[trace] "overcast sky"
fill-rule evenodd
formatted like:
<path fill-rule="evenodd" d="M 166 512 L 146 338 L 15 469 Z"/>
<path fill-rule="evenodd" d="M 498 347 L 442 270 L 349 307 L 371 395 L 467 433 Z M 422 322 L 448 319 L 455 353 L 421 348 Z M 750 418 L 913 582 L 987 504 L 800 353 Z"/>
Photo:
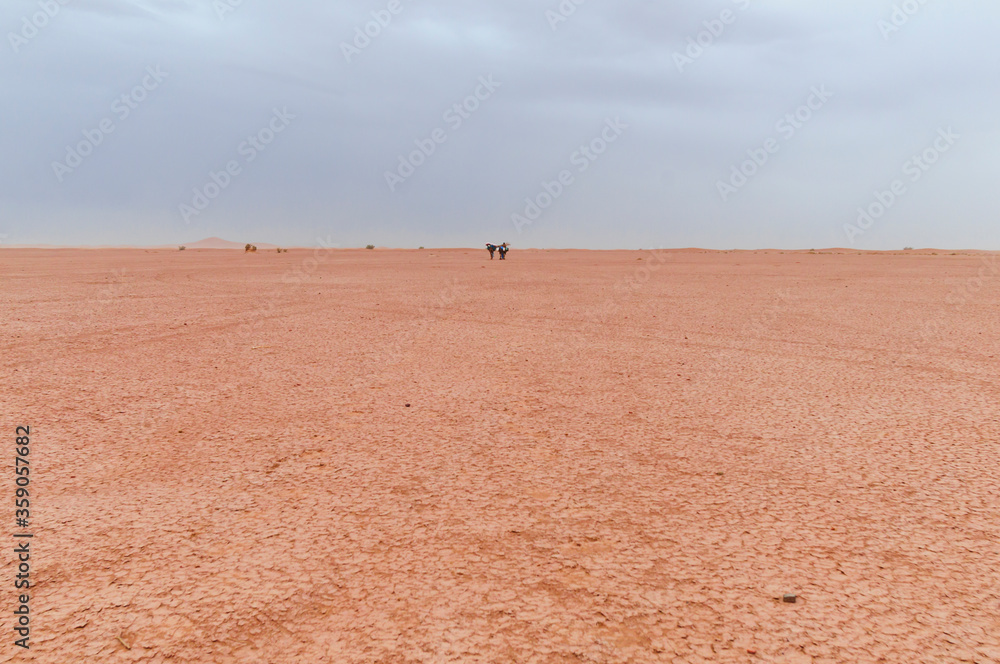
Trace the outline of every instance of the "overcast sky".
<path fill-rule="evenodd" d="M 160 244 L 189 242 L 209 236 L 288 245 L 480 246 L 489 241 L 536 247 L 632 248 L 698 246 L 713 248 L 926 247 L 1000 249 L 998 82 L 1000 78 L 1000 4 L 983 0 L 841 0 L 835 3 L 782 0 L 563 0 L 357 0 L 353 2 L 306 0 L 5 0 L 0 8 L 0 154 L 0 240 L 7 244 Z"/>

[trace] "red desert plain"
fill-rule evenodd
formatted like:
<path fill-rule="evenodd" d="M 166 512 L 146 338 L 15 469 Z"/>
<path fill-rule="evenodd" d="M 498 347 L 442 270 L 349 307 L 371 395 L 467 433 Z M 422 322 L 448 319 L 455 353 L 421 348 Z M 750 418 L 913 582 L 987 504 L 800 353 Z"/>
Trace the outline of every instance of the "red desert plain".
<path fill-rule="evenodd" d="M 8 443 L 3 661 L 201 663 L 634 662 L 997 663 L 1000 654 L 1000 257 L 968 251 L 860 252 L 552 251 L 513 249 L 503 262 L 482 250 L 162 250 L 0 250 L 3 386 L 0 398 Z M 31 650 L 14 647 L 14 435 L 22 424 L 31 430 Z"/>

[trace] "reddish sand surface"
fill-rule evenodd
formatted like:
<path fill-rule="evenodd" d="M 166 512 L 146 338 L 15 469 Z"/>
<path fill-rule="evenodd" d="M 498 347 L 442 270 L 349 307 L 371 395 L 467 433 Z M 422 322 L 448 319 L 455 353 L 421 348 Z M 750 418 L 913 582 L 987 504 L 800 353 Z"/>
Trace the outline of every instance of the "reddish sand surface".
<path fill-rule="evenodd" d="M 3 662 L 583 662 L 1000 663 L 1000 259 L 990 255 L 656 251 L 610 252 L 513 250 L 503 263 L 481 250 L 368 251 L 296 249 L 278 252 L 1 250 L 3 425 L 9 441 L 3 516 L 9 545 L 3 559 Z M 32 651 L 13 647 L 13 436 L 18 424 L 32 426 Z"/>

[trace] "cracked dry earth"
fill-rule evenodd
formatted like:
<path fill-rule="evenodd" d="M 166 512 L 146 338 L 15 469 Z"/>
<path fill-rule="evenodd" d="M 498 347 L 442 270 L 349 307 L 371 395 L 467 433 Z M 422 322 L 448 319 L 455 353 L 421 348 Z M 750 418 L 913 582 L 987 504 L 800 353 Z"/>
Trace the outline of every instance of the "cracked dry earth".
<path fill-rule="evenodd" d="M 26 423 L 33 428 L 32 650 L 12 647 L 13 555 L 2 556 L 5 616 L 0 661 L 198 663 L 608 662 L 1000 663 L 1000 276 L 996 259 L 977 255 L 524 251 L 491 262 L 483 250 L 233 252 L 0 250 L 4 431 Z M 13 502 L 5 499 L 3 518 L 13 524 Z M 956 296 L 981 271 L 979 287 Z"/>

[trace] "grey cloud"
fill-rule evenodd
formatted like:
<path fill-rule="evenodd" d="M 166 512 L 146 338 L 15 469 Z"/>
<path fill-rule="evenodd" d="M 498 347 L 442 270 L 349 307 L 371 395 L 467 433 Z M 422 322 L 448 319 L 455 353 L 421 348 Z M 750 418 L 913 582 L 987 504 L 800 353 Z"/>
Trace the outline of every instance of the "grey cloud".
<path fill-rule="evenodd" d="M 851 1 L 814 7 L 782 0 L 752 0 L 745 10 L 737 2 L 585 2 L 553 31 L 544 13 L 560 3 L 401 0 L 401 12 L 347 63 L 342 49 L 389 1 L 279 3 L 245 0 L 220 17 L 212 2 L 72 0 L 17 52 L 8 47 L 0 56 L 1 151 L 9 157 L 0 165 L 0 229 L 9 242 L 173 243 L 253 230 L 262 242 L 313 244 L 318 235 L 349 244 L 479 245 L 488 239 L 528 246 L 817 246 L 846 244 L 843 226 L 941 126 L 952 125 L 966 137 L 857 245 L 869 248 L 927 244 L 997 248 L 1000 232 L 988 221 L 998 206 L 983 183 L 996 178 L 995 85 L 998 63 L 994 36 L 1000 9 L 965 3 L 928 3 L 886 40 L 877 24 L 892 14 L 893 2 Z M 511 218 L 600 128 L 606 117 L 626 118 L 631 127 L 532 226 L 517 236 Z M 717 183 L 776 131 L 776 122 L 803 103 L 811 87 L 824 84 L 837 93 L 726 203 L 717 194 Z M 437 128 L 447 128 L 444 112 L 473 93 L 479 77 L 491 74 L 503 84 L 393 193 L 384 175 Z M 177 210 L 216 172 L 237 159 L 243 171 L 201 214 L 186 224 Z M 239 145 L 262 129 L 274 107 L 289 107 L 298 118 L 251 162 L 244 162 Z M 107 117 L 115 129 L 60 183 L 51 166 Z M 113 102 L 140 84 L 146 67 L 159 65 L 170 75 L 122 120 L 111 111 Z M 737 18 L 681 73 L 674 58 L 726 9 Z M 17 33 L 40 4 L 18 0 L 5 4 L 0 19 L 4 34 Z"/>

